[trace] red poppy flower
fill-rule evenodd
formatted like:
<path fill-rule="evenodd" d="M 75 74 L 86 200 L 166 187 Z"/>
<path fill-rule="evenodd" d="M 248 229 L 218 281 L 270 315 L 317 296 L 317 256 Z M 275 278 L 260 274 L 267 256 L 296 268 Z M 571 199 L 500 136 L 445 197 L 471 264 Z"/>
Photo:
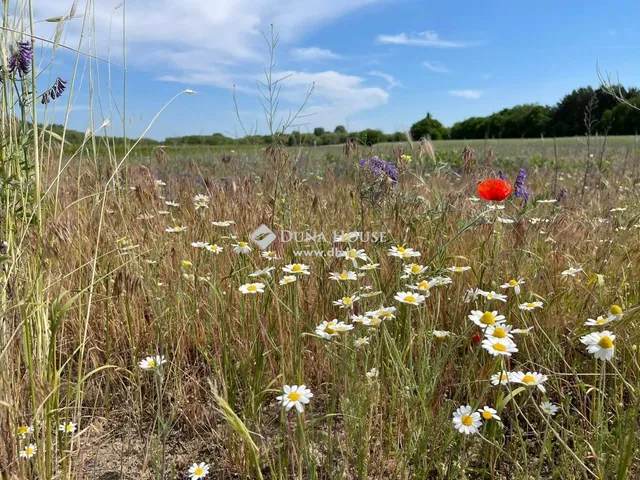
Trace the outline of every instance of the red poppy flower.
<path fill-rule="evenodd" d="M 473 344 L 477 344 L 481 342 L 482 338 L 481 334 L 478 332 L 477 332 L 472 336 L 471 340 Z"/>
<path fill-rule="evenodd" d="M 482 199 L 490 201 L 502 201 L 509 197 L 514 190 L 510 183 L 504 180 L 497 178 L 491 178 L 485 180 L 478 184 L 477 189 L 478 194 Z"/>

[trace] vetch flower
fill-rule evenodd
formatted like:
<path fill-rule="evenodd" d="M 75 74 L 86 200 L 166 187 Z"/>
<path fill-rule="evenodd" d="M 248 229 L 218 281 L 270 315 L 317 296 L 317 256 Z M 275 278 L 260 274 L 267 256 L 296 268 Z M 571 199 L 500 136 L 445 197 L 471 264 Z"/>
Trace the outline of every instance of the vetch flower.
<path fill-rule="evenodd" d="M 548 376 L 535 372 L 527 372 L 526 374 L 520 371 L 516 372 L 512 372 L 510 375 L 510 382 L 522 384 L 528 386 L 536 386 L 541 392 L 546 392 L 546 389 L 543 384 L 548 380 Z"/>
<path fill-rule="evenodd" d="M 210 467 L 211 466 L 203 462 L 199 463 L 194 463 L 188 470 L 189 478 L 192 480 L 198 480 L 203 478 L 207 476 L 209 472 Z"/>
<path fill-rule="evenodd" d="M 483 312 L 474 309 L 468 317 L 468 318 L 481 328 L 484 328 L 498 324 L 502 324 L 506 322 L 506 317 L 503 315 L 498 315 L 498 311 L 487 311 Z"/>
<path fill-rule="evenodd" d="M 596 359 L 605 360 L 612 360 L 615 352 L 615 346 L 614 342 L 616 337 L 612 332 L 606 330 L 602 332 L 595 332 L 584 336 L 580 338 L 581 343 L 587 346 L 588 353 L 593 354 Z"/>
<path fill-rule="evenodd" d="M 259 283 L 255 283 L 245 284 L 239 287 L 239 291 L 244 294 L 249 294 L 264 293 L 265 284 L 261 283 L 257 282 Z"/>
<path fill-rule="evenodd" d="M 482 425 L 481 414 L 472 410 L 471 406 L 467 405 L 468 406 L 461 406 L 454 412 L 452 421 L 455 429 L 466 435 L 474 434 L 478 433 L 479 429 Z"/>
<path fill-rule="evenodd" d="M 276 398 L 282 405 L 288 411 L 295 407 L 300 414 L 304 411 L 304 405 L 308 404 L 313 396 L 313 392 L 304 385 L 299 386 L 295 385 L 291 386 L 285 385 L 283 388 L 283 395 L 279 396 Z"/>
<path fill-rule="evenodd" d="M 424 301 L 426 297 L 422 295 L 409 292 L 398 292 L 394 297 L 395 300 L 411 305 L 418 305 Z"/>
<path fill-rule="evenodd" d="M 58 77 L 52 86 L 41 95 L 41 104 L 45 105 L 58 98 L 63 94 L 66 88 L 67 81 L 62 79 Z"/>
<path fill-rule="evenodd" d="M 17 44 L 17 48 L 9 59 L 8 64 L 8 70 L 12 73 L 16 71 L 23 77 L 29 73 L 31 67 L 33 56 L 33 45 L 32 41 L 19 41 Z"/>

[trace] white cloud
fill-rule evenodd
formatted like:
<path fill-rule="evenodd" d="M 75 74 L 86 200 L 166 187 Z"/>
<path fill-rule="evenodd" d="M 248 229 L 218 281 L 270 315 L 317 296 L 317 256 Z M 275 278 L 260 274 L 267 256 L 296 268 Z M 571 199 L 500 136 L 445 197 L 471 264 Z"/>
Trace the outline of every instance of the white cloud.
<path fill-rule="evenodd" d="M 480 99 L 484 92 L 477 90 L 467 89 L 465 90 L 451 90 L 447 93 L 451 96 L 463 98 L 470 99 Z"/>
<path fill-rule="evenodd" d="M 309 47 L 307 48 L 294 48 L 291 53 L 294 58 L 298 60 L 311 61 L 338 59 L 343 57 L 329 50 L 316 47 Z"/>
<path fill-rule="evenodd" d="M 423 61 L 423 66 L 429 70 L 436 73 L 450 73 L 450 70 L 443 65 L 437 62 L 433 62 L 425 61 L 424 63 Z"/>
<path fill-rule="evenodd" d="M 392 75 L 383 72 L 377 71 L 371 71 L 370 70 L 369 75 L 378 77 L 384 79 L 388 84 L 388 88 L 390 89 L 398 87 L 403 87 L 402 83 L 394 78 Z"/>
<path fill-rule="evenodd" d="M 444 40 L 440 38 L 439 34 L 433 31 L 425 31 L 421 32 L 408 34 L 403 32 L 395 35 L 378 35 L 377 40 L 379 43 L 399 45 L 405 45 L 440 48 L 461 48 L 471 46 L 471 44 L 457 41 Z"/>

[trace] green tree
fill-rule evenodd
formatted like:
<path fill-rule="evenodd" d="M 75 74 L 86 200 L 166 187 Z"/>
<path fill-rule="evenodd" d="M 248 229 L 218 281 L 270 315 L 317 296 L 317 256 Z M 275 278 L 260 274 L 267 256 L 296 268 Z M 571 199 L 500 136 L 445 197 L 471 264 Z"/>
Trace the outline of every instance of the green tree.
<path fill-rule="evenodd" d="M 430 113 L 427 113 L 427 116 L 423 119 L 413 124 L 410 129 L 410 133 L 413 140 L 419 140 L 420 138 L 428 136 L 435 140 L 441 139 L 447 135 L 447 130 L 440 122 L 433 118 L 432 118 Z"/>
<path fill-rule="evenodd" d="M 341 125 L 335 126 L 334 133 L 340 134 L 344 134 L 348 132 L 347 131 L 345 127 Z"/>
<path fill-rule="evenodd" d="M 325 129 L 321 127 L 316 127 L 313 132 L 316 137 L 322 137 L 325 133 Z"/>

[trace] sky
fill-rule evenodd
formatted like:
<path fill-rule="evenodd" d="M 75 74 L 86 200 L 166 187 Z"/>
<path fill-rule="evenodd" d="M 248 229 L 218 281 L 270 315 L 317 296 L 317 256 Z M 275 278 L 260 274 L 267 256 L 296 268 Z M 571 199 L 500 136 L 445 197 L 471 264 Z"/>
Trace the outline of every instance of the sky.
<path fill-rule="evenodd" d="M 331 131 L 339 124 L 352 131 L 375 127 L 386 132 L 405 131 L 429 112 L 446 126 L 472 116 L 486 115 L 520 103 L 553 104 L 576 87 L 599 84 L 596 66 L 628 85 L 640 86 L 640 33 L 636 25 L 640 1 L 618 0 L 605 4 L 591 0 L 488 1 L 362 0 L 178 0 L 78 0 L 73 17 L 61 25 L 47 20 L 70 14 L 74 0 L 39 0 L 35 3 L 37 35 L 77 49 L 81 38 L 81 54 L 43 42 L 36 42 L 36 53 L 41 69 L 39 90 L 59 76 L 73 82 L 73 90 L 48 108 L 47 118 L 62 124 L 68 101 L 72 107 L 68 120 L 69 128 L 85 131 L 93 123 L 95 130 L 108 118 L 115 134 L 122 134 L 124 124 L 128 136 L 145 136 L 161 140 L 173 136 L 219 132 L 235 137 L 256 129 L 262 134 L 269 133 L 256 81 L 264 81 L 271 57 L 263 35 L 270 36 L 270 25 L 279 36 L 272 79 L 281 79 L 276 124 L 283 122 L 304 103 L 310 84 L 314 89 L 300 116 L 290 125 L 305 132 L 319 126 Z M 171 99 L 188 88 L 196 93 Z"/>

